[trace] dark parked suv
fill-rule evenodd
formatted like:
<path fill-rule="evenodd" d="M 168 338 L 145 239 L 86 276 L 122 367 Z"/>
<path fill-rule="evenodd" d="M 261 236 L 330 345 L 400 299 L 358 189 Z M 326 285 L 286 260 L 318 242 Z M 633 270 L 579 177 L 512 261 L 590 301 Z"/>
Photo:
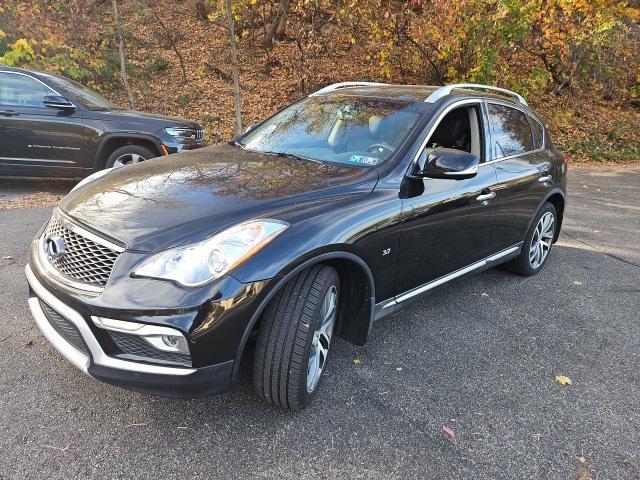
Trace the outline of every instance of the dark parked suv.
<path fill-rule="evenodd" d="M 434 87 L 348 83 L 331 85 L 283 109 L 233 142 L 107 172 L 100 179 L 90 178 L 64 198 L 33 241 L 26 273 L 30 287 L 29 308 L 46 337 L 70 362 L 97 379 L 138 390 L 172 396 L 225 391 L 236 379 L 247 341 L 254 336 L 253 374 L 256 391 L 265 401 L 292 409 L 305 407 L 318 390 L 335 334 L 360 346 L 368 340 L 373 322 L 399 310 L 451 279 L 500 264 L 521 275 L 533 275 L 542 268 L 559 233 L 565 207 L 567 161 L 554 147 L 539 117 L 513 92 L 477 85 Z"/>
<path fill-rule="evenodd" d="M 0 65 L 0 175 L 67 177 L 82 177 L 106 167 L 119 166 L 177 152 L 205 146 L 203 128 L 193 121 L 118 108 L 99 94 L 67 78 Z"/>

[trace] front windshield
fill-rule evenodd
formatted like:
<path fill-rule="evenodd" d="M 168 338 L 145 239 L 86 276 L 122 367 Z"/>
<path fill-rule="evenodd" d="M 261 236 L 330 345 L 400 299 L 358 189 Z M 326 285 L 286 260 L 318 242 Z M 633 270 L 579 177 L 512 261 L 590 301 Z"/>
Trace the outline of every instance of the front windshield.
<path fill-rule="evenodd" d="M 347 96 L 307 97 L 285 109 L 241 137 L 236 143 L 248 150 L 261 152 L 293 155 L 313 160 L 333 162 L 371 167 L 382 163 L 394 154 L 418 122 L 421 114 L 421 105 L 414 102 L 392 99 Z"/>
<path fill-rule="evenodd" d="M 120 108 L 96 92 L 72 80 L 52 75 L 47 75 L 47 79 L 55 89 L 68 92 L 77 98 L 82 104 L 86 108 L 90 110 L 115 110 Z"/>

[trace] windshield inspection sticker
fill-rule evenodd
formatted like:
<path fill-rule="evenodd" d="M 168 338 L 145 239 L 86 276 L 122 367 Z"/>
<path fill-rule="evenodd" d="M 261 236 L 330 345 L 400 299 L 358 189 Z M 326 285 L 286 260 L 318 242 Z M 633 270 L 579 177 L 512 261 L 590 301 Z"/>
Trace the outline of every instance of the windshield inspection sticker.
<path fill-rule="evenodd" d="M 365 156 L 361 155 L 357 155 L 353 154 L 348 160 L 350 163 L 354 163 L 366 165 L 376 165 L 378 161 L 378 159 L 374 157 Z"/>

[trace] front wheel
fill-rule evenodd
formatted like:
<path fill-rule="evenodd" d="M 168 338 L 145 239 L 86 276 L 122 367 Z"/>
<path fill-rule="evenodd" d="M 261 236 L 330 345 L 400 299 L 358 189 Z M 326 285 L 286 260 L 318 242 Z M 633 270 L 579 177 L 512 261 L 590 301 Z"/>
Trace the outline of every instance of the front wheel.
<path fill-rule="evenodd" d="M 550 203 L 545 203 L 536 215 L 526 236 L 519 256 L 505 264 L 505 269 L 524 276 L 530 276 L 535 274 L 542 268 L 549 256 L 555 236 L 557 225 L 557 213 L 555 207 Z"/>
<path fill-rule="evenodd" d="M 126 145 L 115 150 L 108 158 L 105 165 L 106 168 L 128 166 L 156 157 L 157 155 L 147 148 L 137 145 Z"/>
<path fill-rule="evenodd" d="M 269 403 L 293 410 L 300 410 L 310 403 L 316 394 L 326 366 L 337 317 L 339 297 L 339 278 L 335 269 L 325 265 L 316 265 L 294 277 L 271 301 L 263 315 L 258 335 L 254 359 L 253 373 L 255 389 L 259 396 Z"/>

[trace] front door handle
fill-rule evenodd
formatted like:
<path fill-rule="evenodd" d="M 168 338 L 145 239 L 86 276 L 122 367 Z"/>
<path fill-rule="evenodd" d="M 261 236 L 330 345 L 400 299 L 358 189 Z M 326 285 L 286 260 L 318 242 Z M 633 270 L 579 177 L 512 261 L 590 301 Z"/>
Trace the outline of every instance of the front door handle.
<path fill-rule="evenodd" d="M 476 197 L 476 200 L 480 202 L 484 202 L 492 199 L 496 197 L 496 192 L 494 191 L 490 191 L 487 193 L 483 193 L 480 195 Z"/>
<path fill-rule="evenodd" d="M 0 110 L 0 115 L 5 116 L 17 116 L 18 114 L 18 112 L 11 110 Z"/>

